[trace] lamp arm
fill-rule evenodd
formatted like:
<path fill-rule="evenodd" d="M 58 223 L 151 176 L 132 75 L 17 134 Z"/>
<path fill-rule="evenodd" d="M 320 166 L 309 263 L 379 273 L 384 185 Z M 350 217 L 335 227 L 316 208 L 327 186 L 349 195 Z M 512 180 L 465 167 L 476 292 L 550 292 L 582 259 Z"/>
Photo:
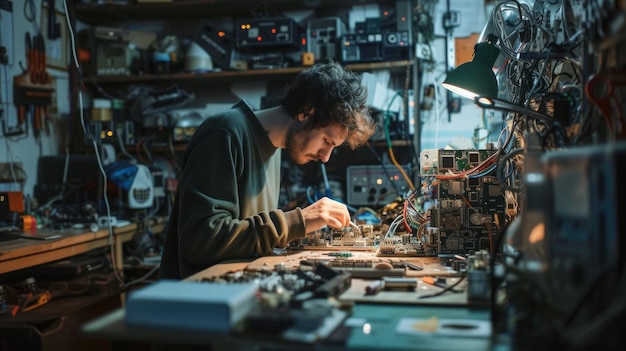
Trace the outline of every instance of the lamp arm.
<path fill-rule="evenodd" d="M 474 99 L 475 103 L 480 107 L 493 110 L 507 112 L 513 112 L 525 115 L 542 121 L 553 126 L 558 132 L 561 135 L 563 144 L 568 144 L 568 139 L 566 131 L 559 121 L 555 119 L 551 116 L 534 110 L 525 108 L 501 99 L 495 98 L 487 98 L 478 96 Z"/>

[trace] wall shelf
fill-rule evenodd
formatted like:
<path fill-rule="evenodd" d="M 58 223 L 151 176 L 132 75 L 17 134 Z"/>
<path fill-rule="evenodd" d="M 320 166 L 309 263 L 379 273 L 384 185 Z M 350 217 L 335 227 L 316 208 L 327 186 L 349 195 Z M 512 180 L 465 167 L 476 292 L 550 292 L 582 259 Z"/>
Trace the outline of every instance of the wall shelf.
<path fill-rule="evenodd" d="M 306 66 L 293 67 L 276 69 L 259 69 L 239 71 L 234 70 L 209 72 L 200 74 L 194 73 L 164 74 L 128 75 L 114 75 L 108 76 L 104 75 L 96 76 L 90 76 L 84 83 L 96 83 L 100 84 L 107 83 L 143 83 L 150 82 L 154 83 L 170 81 L 175 81 L 179 82 L 200 80 L 205 81 L 228 81 L 251 80 L 263 79 L 266 80 L 280 80 L 296 74 L 308 67 Z M 413 61 L 409 60 L 403 60 L 401 61 L 391 61 L 367 63 L 345 64 L 346 67 L 356 72 L 362 72 L 372 70 L 376 70 L 387 69 L 395 72 L 399 72 L 413 65 Z"/>
<path fill-rule="evenodd" d="M 293 11 L 300 11 L 304 9 L 318 10 L 333 9 L 358 5 L 388 3 L 393 4 L 394 0 L 377 1 L 373 0 L 361 0 L 357 1 L 351 0 L 314 1 L 290 0 L 267 0 L 263 2 L 259 1 L 253 6 L 251 1 L 215 0 L 188 0 L 179 1 L 122 5 L 93 5 L 77 3 L 76 8 L 77 19 L 89 23 L 108 23 L 144 20 L 161 20 L 165 18 L 169 20 L 187 20 L 191 18 L 205 18 L 225 16 L 251 16 L 254 11 L 261 11 L 262 5 L 268 10 L 276 12 L 279 8 L 281 12 Z"/>
<path fill-rule="evenodd" d="M 121 28 L 131 28 L 130 24 L 154 26 L 164 30 L 157 35 L 172 34 L 188 39 L 195 34 L 196 24 L 206 20 L 225 21 L 235 18 L 247 18 L 265 16 L 285 16 L 280 13 L 310 11 L 309 17 L 336 16 L 347 22 L 348 13 L 355 7 L 369 5 L 377 5 L 383 10 L 392 10 L 388 13 L 395 13 L 396 0 L 268 0 L 261 1 L 243 0 L 178 0 L 143 3 L 134 0 L 122 1 L 94 1 L 70 0 L 73 6 L 68 6 L 68 12 L 72 21 L 72 28 L 99 26 Z M 73 86 L 77 88 L 86 87 L 86 93 L 95 96 L 99 94 L 123 90 L 132 85 L 143 85 L 159 88 L 165 85 L 180 84 L 188 91 L 201 91 L 203 95 L 197 98 L 197 103 L 200 107 L 204 100 L 214 102 L 222 98 L 222 89 L 224 85 L 231 85 L 235 83 L 266 82 L 268 90 L 276 89 L 310 66 L 301 66 L 299 59 L 293 59 L 297 66 L 270 69 L 226 70 L 197 73 L 187 72 L 177 65 L 168 73 L 157 73 L 125 75 L 97 75 L 97 63 L 94 61 L 81 72 L 74 70 L 70 72 Z M 397 85 L 416 79 L 416 61 L 411 53 L 413 49 L 409 48 L 408 53 L 373 56 L 377 59 L 384 57 L 390 61 L 343 62 L 338 57 L 334 59 L 350 70 L 360 73 L 364 72 L 389 71 L 393 80 L 392 84 Z M 151 147 L 153 151 L 180 153 L 186 149 L 186 144 L 160 145 L 153 143 Z M 90 49 L 93 58 L 98 51 L 89 45 L 97 45 L 97 39 L 89 33 L 84 37 L 80 47 Z M 72 121 L 78 125 L 80 118 L 78 100 L 75 96 L 72 112 Z M 397 26 L 395 22 L 385 22 L 385 28 Z M 82 149 L 82 143 L 77 142 L 72 149 Z M 150 133 L 142 129 L 135 138 L 143 132 Z M 218 91 L 207 88 L 216 86 Z M 294 57 L 299 54 L 293 51 Z M 243 55 L 241 61 L 248 56 Z"/>
<path fill-rule="evenodd" d="M 164 142 L 154 143 L 150 145 L 151 151 L 162 152 L 172 152 L 170 151 L 179 152 L 183 152 L 186 150 L 188 143 L 176 143 L 172 145 Z M 412 147 L 413 145 L 411 141 L 403 140 L 392 140 L 391 143 L 393 147 Z M 378 147 L 387 147 L 388 145 L 386 141 L 376 140 L 378 141 L 372 141 L 373 146 Z M 130 151 L 136 151 L 136 146 L 128 147 L 126 148 Z"/>

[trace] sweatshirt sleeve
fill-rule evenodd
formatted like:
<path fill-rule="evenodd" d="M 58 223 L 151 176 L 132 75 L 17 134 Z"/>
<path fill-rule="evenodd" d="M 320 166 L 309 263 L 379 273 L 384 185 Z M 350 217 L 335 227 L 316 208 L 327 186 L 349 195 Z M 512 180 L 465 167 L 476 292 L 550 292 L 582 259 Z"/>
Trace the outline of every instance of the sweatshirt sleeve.
<path fill-rule="evenodd" d="M 272 253 L 274 247 L 285 247 L 289 242 L 305 235 L 304 218 L 299 208 L 289 211 L 273 209 L 240 219 L 241 202 L 246 200 L 245 195 L 239 192 L 239 182 L 244 172 L 252 171 L 245 167 L 243 144 L 224 131 L 216 131 L 209 134 L 190 147 L 183 160 L 183 172 L 179 186 L 178 230 L 180 257 L 192 265 L 209 266 L 228 259 L 249 258 Z"/>

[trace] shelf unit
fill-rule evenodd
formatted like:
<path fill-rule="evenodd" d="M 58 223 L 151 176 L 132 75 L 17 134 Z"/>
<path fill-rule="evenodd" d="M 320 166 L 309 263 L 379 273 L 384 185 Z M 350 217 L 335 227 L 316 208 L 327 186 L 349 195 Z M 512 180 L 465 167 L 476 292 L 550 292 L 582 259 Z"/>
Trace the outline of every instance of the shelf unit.
<path fill-rule="evenodd" d="M 75 12 L 80 20 L 90 24 L 116 22 L 163 19 L 165 13 L 168 20 L 187 20 L 191 18 L 204 18 L 226 16 L 248 15 L 253 8 L 262 5 L 268 10 L 286 12 L 304 10 L 325 11 L 340 8 L 344 8 L 356 5 L 381 4 L 393 4 L 396 0 L 334 0 L 330 1 L 314 0 L 271 0 L 260 1 L 230 0 L 192 0 L 178 1 L 174 0 L 170 2 L 147 3 L 123 5 L 100 5 L 75 3 Z"/>
<path fill-rule="evenodd" d="M 135 3 L 127 5 L 103 5 L 87 4 L 77 0 L 71 0 L 75 6 L 67 6 L 72 18 L 91 26 L 114 26 L 127 23 L 160 22 L 174 23 L 196 21 L 220 17 L 230 17 L 234 18 L 250 16 L 251 6 L 262 6 L 283 12 L 309 10 L 325 15 L 358 5 L 363 6 L 373 4 L 395 7 L 395 0 L 360 0 L 356 2 L 352 0 L 316 1 L 288 0 L 270 0 L 253 2 L 242 0 L 192 0 L 151 3 Z M 290 80 L 307 66 L 293 66 L 292 67 L 272 69 L 225 70 L 202 73 L 179 72 L 170 74 L 115 75 L 91 75 L 85 72 L 82 78 L 74 71 L 73 85 L 86 88 L 94 91 L 103 87 L 117 88 L 135 84 L 152 84 L 156 86 L 177 83 L 194 85 L 203 84 L 262 81 L 279 83 Z M 406 73 L 413 82 L 412 89 L 417 92 L 417 62 L 411 58 L 397 61 L 346 63 L 346 67 L 355 72 L 386 70 L 397 76 Z M 185 143 L 172 145 L 156 143 L 151 145 L 154 151 L 163 152 L 171 151 L 182 152 L 186 147 Z M 394 145 L 398 146 L 398 141 L 394 141 Z M 379 142 L 373 144 L 381 146 Z M 79 113 L 73 113 L 74 117 Z"/>
<path fill-rule="evenodd" d="M 249 16 L 251 2 L 242 0 L 192 0 L 121 5 L 106 5 L 85 4 L 77 0 L 70 0 L 76 3 L 72 9 L 73 17 L 90 25 L 103 25 L 130 22 L 196 20 L 207 18 L 225 16 L 231 17 L 244 16 Z M 112 83 L 156 83 L 166 81 L 174 81 L 179 82 L 199 80 L 223 81 L 232 81 L 260 79 L 267 80 L 276 80 L 285 79 L 295 75 L 306 67 L 302 66 L 295 66 L 286 68 L 215 71 L 200 74 L 194 73 L 129 75 L 99 76 L 89 76 L 85 83 L 107 84 Z M 257 2 L 257 6 L 262 5 L 272 10 L 280 9 L 281 12 L 304 10 L 313 10 L 324 13 L 341 8 L 345 8 L 357 5 L 381 4 L 393 5 L 396 0 L 359 0 L 357 4 L 352 0 L 314 1 L 290 0 L 268 0 Z M 395 73 L 414 65 L 413 60 L 402 60 L 367 63 L 355 63 L 345 65 L 350 69 L 357 72 L 386 69 Z"/>
<path fill-rule="evenodd" d="M 233 81 L 257 79 L 270 80 L 278 80 L 288 78 L 295 75 L 307 67 L 305 66 L 295 66 L 286 68 L 272 69 L 228 70 L 230 71 L 215 71 L 204 73 L 151 74 L 141 75 L 124 75 L 98 76 L 90 77 L 90 81 L 98 83 L 145 83 L 167 81 L 179 81 L 177 82 L 198 80 L 209 81 Z M 356 72 L 387 69 L 393 72 L 399 72 L 414 64 L 412 60 L 402 60 L 400 61 L 392 61 L 365 63 L 347 64 L 346 67 Z"/>

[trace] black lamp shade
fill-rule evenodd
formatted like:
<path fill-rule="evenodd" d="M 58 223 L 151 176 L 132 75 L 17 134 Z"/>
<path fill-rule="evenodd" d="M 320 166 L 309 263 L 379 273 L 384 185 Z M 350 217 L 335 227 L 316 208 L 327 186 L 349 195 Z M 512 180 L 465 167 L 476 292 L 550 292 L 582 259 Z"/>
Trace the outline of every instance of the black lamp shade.
<path fill-rule="evenodd" d="M 492 70 L 493 65 L 498 57 L 500 50 L 494 45 L 487 42 L 475 44 L 474 57 L 472 61 L 463 64 L 451 71 L 442 84 L 445 88 L 467 98 L 473 99 L 478 96 L 489 97 L 497 97 L 498 90 L 498 86 L 496 78 Z"/>

